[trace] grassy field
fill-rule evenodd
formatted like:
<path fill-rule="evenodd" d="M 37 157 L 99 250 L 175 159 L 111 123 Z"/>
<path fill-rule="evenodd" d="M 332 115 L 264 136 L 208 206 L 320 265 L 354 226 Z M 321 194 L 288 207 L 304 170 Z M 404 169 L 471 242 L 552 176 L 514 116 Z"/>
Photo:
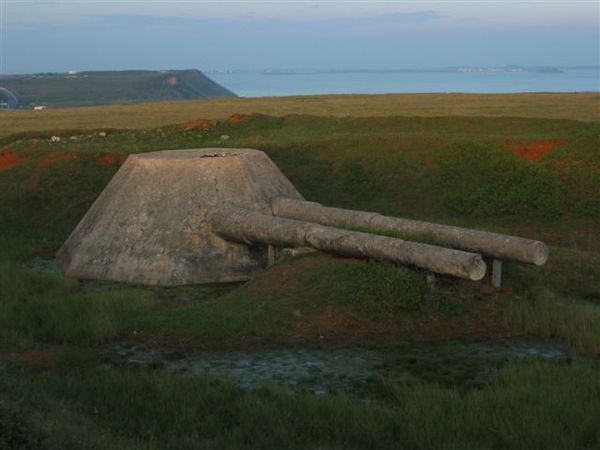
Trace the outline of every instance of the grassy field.
<path fill-rule="evenodd" d="M 116 129 L 67 120 L 81 110 L 65 110 L 57 130 L 33 125 L 24 133 L 3 137 L 0 164 L 0 448 L 351 448 L 572 449 L 599 448 L 600 350 L 600 126 L 593 117 L 577 121 L 563 110 L 544 110 L 561 118 L 476 117 L 474 106 L 462 105 L 473 117 L 328 117 L 308 115 L 246 115 L 167 126 L 175 117 L 160 116 L 160 127 L 122 121 Z M 507 263 L 501 291 L 492 290 L 488 280 L 475 283 L 439 276 L 433 291 L 420 270 L 315 254 L 283 260 L 246 284 L 155 288 L 69 279 L 59 274 L 52 256 L 129 153 L 164 149 L 225 146 L 258 148 L 267 152 L 307 199 L 327 204 L 518 234 L 547 241 L 551 249 L 550 261 L 542 268 Z M 151 348 L 166 348 L 181 352 L 228 350 L 370 348 L 387 354 L 384 372 L 355 389 L 336 391 L 320 396 L 270 383 L 248 391 L 233 379 L 173 373 L 151 364 L 135 369 L 107 358 L 107 347 L 121 341 Z M 511 358 L 473 369 L 471 359 L 454 365 L 459 355 L 440 352 L 422 365 L 423 344 L 441 348 L 450 340 L 504 339 L 517 336 L 534 336 L 567 346 L 571 356 L 557 360 Z M 573 95 L 569 109 L 585 111 L 585 96 Z M 412 378 L 393 364 L 398 358 L 413 364 Z M 191 113 L 180 120 L 210 118 L 210 113 Z M 497 107 L 492 102 L 478 106 L 488 112 Z M 294 104 L 291 99 L 265 100 L 275 102 Z M 323 102 L 352 100 L 326 97 Z M 392 96 L 388 104 L 409 96 Z"/>
<path fill-rule="evenodd" d="M 402 116 L 446 116 L 535 117 L 600 122 L 600 93 L 559 94 L 553 93 L 538 93 L 534 94 L 397 94 L 375 95 L 331 95 L 261 98 L 230 98 L 137 104 L 113 106 L 77 108 L 39 111 L 0 111 L 0 137 L 19 132 L 35 130 L 54 131 L 62 129 L 119 128 L 141 129 L 179 123 L 198 118 L 215 119 L 223 118 L 236 113 L 260 113 L 278 116 L 301 114 L 342 117 L 347 116 L 363 117 Z"/>

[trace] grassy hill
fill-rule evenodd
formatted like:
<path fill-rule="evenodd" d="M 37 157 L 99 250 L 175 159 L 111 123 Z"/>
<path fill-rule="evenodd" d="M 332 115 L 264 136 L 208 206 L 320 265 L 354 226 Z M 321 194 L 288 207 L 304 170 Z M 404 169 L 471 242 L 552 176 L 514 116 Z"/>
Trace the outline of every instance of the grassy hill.
<path fill-rule="evenodd" d="M 197 105 L 189 122 L 158 127 L 122 121 L 120 129 L 108 129 L 102 122 L 84 130 L 65 119 L 79 112 L 64 109 L 60 129 L 31 130 L 1 138 L 0 154 L 0 448 L 280 448 L 541 449 L 596 448 L 600 445 L 599 377 L 600 333 L 600 124 L 563 117 L 587 107 L 575 96 L 561 118 L 477 117 L 476 108 L 512 116 L 523 99 L 505 109 L 480 100 L 479 106 L 469 105 L 470 117 L 329 117 L 300 114 L 285 115 L 241 114 L 213 120 Z M 264 150 L 306 198 L 327 204 L 509 233 L 544 240 L 550 245 L 550 259 L 545 267 L 505 263 L 502 290 L 491 289 L 488 279 L 477 283 L 437 276 L 435 289 L 428 286 L 424 271 L 315 253 L 279 262 L 246 284 L 160 288 L 69 279 L 56 270 L 52 256 L 130 153 L 193 147 L 250 147 Z M 269 384 L 246 390 L 230 378 L 171 372 L 155 362 L 132 368 L 108 357 L 110 346 L 125 341 L 143 349 L 167 348 L 173 361 L 192 353 L 236 350 L 245 353 L 267 349 L 364 349 L 384 354 L 377 374 L 348 390 L 333 390 L 322 396 Z M 550 339 L 573 352 L 565 359 L 517 357 L 492 361 L 443 349 L 483 345 L 520 336 Z M 367 104 L 374 108 L 387 100 L 397 112 L 403 96 Z M 539 105 L 531 110 L 559 115 L 559 108 L 542 109 Z M 289 109 L 306 107 L 282 98 Z M 325 110 L 344 97 L 323 101 Z M 435 108 L 460 108 L 440 101 Z M 162 104 L 155 104 L 154 114 L 161 115 Z M 417 107 L 426 115 L 426 102 Z"/>
<path fill-rule="evenodd" d="M 74 74 L 54 73 L 3 76 L 0 85 L 15 94 L 21 107 L 30 108 L 34 105 L 44 105 L 55 108 L 60 107 L 86 106 L 140 102 L 221 97 L 234 97 L 235 94 L 213 81 L 198 70 L 138 71 L 99 71 L 79 72 Z"/>

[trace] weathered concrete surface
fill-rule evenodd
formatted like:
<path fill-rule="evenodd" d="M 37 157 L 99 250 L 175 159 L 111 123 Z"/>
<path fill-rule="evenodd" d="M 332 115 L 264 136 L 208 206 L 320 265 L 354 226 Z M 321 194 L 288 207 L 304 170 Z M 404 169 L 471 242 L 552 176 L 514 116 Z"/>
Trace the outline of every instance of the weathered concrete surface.
<path fill-rule="evenodd" d="M 76 277 L 122 281 L 141 284 L 172 285 L 240 281 L 248 279 L 268 265 L 267 245 L 261 244 L 246 245 L 227 241 L 212 232 L 206 218 L 207 212 L 218 206 L 227 205 L 248 208 L 271 215 L 270 199 L 276 196 L 303 199 L 295 188 L 263 152 L 250 149 L 228 149 L 218 148 L 163 151 L 130 156 L 101 194 L 59 251 L 57 261 L 65 274 Z"/>
<path fill-rule="evenodd" d="M 350 210 L 323 206 L 319 203 L 303 201 L 296 198 L 279 198 L 272 199 L 272 210 L 275 215 L 292 219 L 312 222 L 330 226 L 347 227 L 362 227 L 374 230 L 388 230 L 414 237 L 419 241 L 419 237 L 433 244 L 488 255 L 497 259 L 512 260 L 539 265 L 543 265 L 548 260 L 548 247 L 542 242 L 518 237 L 451 226 L 386 216 L 376 213 Z"/>
<path fill-rule="evenodd" d="M 314 223 L 278 217 L 248 209 L 226 206 L 217 207 L 209 216 L 213 230 L 227 239 L 243 243 L 262 243 L 280 246 L 308 246 L 342 255 L 415 265 L 435 272 L 472 280 L 480 280 L 485 275 L 486 266 L 480 255 L 421 243 L 405 241 L 399 239 L 325 226 Z"/>

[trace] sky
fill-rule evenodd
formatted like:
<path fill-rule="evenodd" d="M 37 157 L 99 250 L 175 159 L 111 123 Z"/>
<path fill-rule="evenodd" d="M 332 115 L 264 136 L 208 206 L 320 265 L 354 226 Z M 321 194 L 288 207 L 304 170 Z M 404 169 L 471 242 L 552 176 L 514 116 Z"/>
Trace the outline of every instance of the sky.
<path fill-rule="evenodd" d="M 0 74 L 68 71 L 73 70 L 176 69 L 196 68 L 204 70 L 253 69 L 371 69 L 440 68 L 451 66 L 501 66 L 510 64 L 536 66 L 600 65 L 600 7 L 598 1 L 515 1 L 511 0 L 419 1 L 226 1 L 48 1 L 0 0 Z"/>

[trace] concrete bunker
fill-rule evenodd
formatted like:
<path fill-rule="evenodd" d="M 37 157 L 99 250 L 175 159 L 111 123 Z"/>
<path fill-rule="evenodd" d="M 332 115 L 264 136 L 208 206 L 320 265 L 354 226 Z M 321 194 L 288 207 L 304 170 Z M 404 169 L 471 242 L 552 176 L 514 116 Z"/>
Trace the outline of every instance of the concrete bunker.
<path fill-rule="evenodd" d="M 243 281 L 251 278 L 270 264 L 277 248 L 307 246 L 342 255 L 413 265 L 437 273 L 473 280 L 482 280 L 487 269 L 481 254 L 493 257 L 495 262 L 507 259 L 542 265 L 548 257 L 547 246 L 540 242 L 516 237 L 383 216 L 373 213 L 330 208 L 306 201 L 266 154 L 258 150 L 210 148 L 166 151 L 130 155 L 58 252 L 57 259 L 64 274 L 77 277 L 156 285 L 176 285 Z M 377 230 L 390 230 L 415 236 L 408 240 L 349 230 L 352 226 Z M 418 242 L 418 236 L 427 234 L 427 243 Z"/>

